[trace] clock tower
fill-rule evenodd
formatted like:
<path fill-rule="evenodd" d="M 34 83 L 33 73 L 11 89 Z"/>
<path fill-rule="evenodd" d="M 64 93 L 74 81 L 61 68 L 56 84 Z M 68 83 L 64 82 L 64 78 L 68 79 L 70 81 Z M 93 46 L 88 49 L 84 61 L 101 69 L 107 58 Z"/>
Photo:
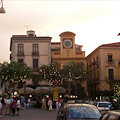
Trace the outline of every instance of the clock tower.
<path fill-rule="evenodd" d="M 60 36 L 61 44 L 61 55 L 64 57 L 70 57 L 74 56 L 75 50 L 75 36 L 77 35 L 72 32 L 67 31 L 62 33 L 58 36 Z"/>

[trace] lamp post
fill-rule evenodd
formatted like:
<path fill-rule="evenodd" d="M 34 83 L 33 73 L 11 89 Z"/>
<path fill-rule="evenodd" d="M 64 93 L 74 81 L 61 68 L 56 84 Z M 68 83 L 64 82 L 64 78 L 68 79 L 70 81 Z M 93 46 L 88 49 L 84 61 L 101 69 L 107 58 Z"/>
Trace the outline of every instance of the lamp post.
<path fill-rule="evenodd" d="M 42 69 L 39 70 L 40 75 L 41 87 L 40 85 L 41 89 L 41 100 L 42 98 Z"/>
<path fill-rule="evenodd" d="M 0 5 L 1 3 L 0 13 L 4 14 L 5 13 L 6 13 L 4 8 L 3 7 L 3 0 L 1 0 Z"/>

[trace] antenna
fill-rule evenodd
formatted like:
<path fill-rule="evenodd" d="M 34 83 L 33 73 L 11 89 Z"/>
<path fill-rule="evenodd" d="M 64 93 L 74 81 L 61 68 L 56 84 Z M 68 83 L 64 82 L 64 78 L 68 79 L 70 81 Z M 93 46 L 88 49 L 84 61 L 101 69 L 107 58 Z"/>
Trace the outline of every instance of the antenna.
<path fill-rule="evenodd" d="M 27 25 L 25 26 L 27 31 L 28 31 L 29 25 Z"/>

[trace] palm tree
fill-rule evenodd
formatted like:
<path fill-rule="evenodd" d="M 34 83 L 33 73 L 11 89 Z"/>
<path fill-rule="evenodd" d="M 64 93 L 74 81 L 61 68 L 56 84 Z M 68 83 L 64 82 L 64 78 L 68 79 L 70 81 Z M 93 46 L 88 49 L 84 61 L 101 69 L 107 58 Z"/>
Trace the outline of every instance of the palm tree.
<path fill-rule="evenodd" d="M 61 71 L 61 74 L 63 75 L 61 75 L 66 82 L 67 80 L 68 90 L 68 94 L 70 97 L 70 89 L 71 83 L 73 83 L 75 87 L 75 96 L 77 96 L 77 82 L 81 82 L 82 80 L 86 80 L 87 72 L 85 69 L 85 66 L 83 62 L 77 63 L 77 64 L 73 61 L 69 63 L 65 66 L 63 68 Z"/>

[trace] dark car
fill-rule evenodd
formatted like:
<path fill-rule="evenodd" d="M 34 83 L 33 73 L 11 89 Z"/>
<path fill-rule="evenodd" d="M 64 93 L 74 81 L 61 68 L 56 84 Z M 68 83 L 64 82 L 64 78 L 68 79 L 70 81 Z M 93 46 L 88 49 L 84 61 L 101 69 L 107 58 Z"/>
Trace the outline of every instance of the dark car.
<path fill-rule="evenodd" d="M 76 119 L 80 120 L 84 119 L 85 120 L 91 119 L 92 120 L 99 120 L 99 119 L 101 116 L 100 112 L 98 110 L 94 105 L 86 104 L 74 103 L 76 104 L 65 104 L 62 106 L 60 108 L 57 114 L 57 120 L 72 120 Z"/>
<path fill-rule="evenodd" d="M 109 111 L 104 114 L 100 117 L 100 120 L 120 120 L 120 110 L 118 111 Z"/>

